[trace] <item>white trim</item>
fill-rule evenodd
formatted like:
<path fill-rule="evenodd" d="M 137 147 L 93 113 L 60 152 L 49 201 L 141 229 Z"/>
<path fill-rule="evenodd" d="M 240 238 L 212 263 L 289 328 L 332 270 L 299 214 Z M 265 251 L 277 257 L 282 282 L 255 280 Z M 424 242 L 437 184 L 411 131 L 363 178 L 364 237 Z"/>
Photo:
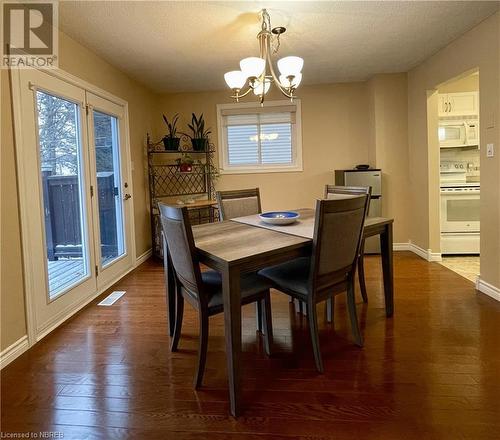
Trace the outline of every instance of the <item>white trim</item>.
<path fill-rule="evenodd" d="M 137 267 L 149 259 L 152 255 L 152 250 L 151 248 L 139 256 L 137 258 L 135 263 L 135 267 Z"/>
<path fill-rule="evenodd" d="M 6 348 L 0 353 L 0 369 L 2 369 L 22 354 L 29 348 L 28 337 L 29 336 L 25 335 Z"/>
<path fill-rule="evenodd" d="M 411 251 L 409 242 L 403 242 L 401 243 L 393 243 L 393 251 Z"/>
<path fill-rule="evenodd" d="M 435 253 L 430 249 L 425 250 L 417 245 L 413 243 L 411 241 L 409 242 L 410 250 L 419 256 L 427 261 L 432 262 L 438 262 L 442 261 L 441 253 Z"/>
<path fill-rule="evenodd" d="M 479 277 L 478 277 L 476 281 L 476 290 L 487 295 L 492 298 L 498 301 L 500 301 L 500 288 L 496 287 L 493 285 L 486 282 Z"/>
<path fill-rule="evenodd" d="M 222 110 L 227 109 L 242 108 L 240 109 L 249 108 L 250 109 L 258 107 L 258 103 L 253 102 L 222 104 L 216 104 L 218 148 L 217 146 L 219 171 L 220 175 L 227 174 L 260 174 L 280 172 L 303 172 L 303 166 L 302 139 L 301 99 L 294 99 L 293 104 L 296 109 L 295 114 L 294 133 L 292 133 L 292 151 L 295 157 L 292 165 L 274 165 L 269 166 L 263 165 L 239 166 L 229 166 L 226 158 L 225 137 L 225 133 L 223 123 Z M 278 101 L 266 101 L 264 106 L 269 107 L 291 106 L 290 101 L 280 100 Z M 293 146 L 293 140 L 295 140 L 295 144 Z"/>
<path fill-rule="evenodd" d="M 432 252 L 431 249 L 428 249 L 428 261 L 433 262 L 441 262 L 442 260 L 442 254 L 439 252 Z"/>
<path fill-rule="evenodd" d="M 401 243 L 393 243 L 393 251 L 410 251 L 429 262 L 438 262 L 442 261 L 441 253 L 432 252 L 431 248 L 426 250 L 417 245 L 413 243 L 409 239 L 408 243 L 403 242 Z"/>

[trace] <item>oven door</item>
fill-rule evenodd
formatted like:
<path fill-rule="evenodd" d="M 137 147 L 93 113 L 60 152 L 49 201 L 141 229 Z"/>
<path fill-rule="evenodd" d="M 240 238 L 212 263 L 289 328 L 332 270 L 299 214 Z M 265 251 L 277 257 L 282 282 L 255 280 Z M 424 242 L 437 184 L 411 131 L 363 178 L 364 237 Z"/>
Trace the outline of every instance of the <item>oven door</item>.
<path fill-rule="evenodd" d="M 466 143 L 466 125 L 462 121 L 457 123 L 440 123 L 438 131 L 438 135 L 439 139 L 440 147 L 451 147 L 464 146 Z"/>
<path fill-rule="evenodd" d="M 463 190 L 458 188 L 441 189 L 441 232 L 480 232 L 480 189 L 467 189 Z"/>

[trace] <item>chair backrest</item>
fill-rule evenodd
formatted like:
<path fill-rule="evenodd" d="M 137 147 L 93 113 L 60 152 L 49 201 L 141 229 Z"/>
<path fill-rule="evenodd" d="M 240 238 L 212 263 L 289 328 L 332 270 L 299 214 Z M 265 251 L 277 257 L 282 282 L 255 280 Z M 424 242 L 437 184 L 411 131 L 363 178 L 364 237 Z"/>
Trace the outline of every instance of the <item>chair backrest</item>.
<path fill-rule="evenodd" d="M 259 188 L 252 189 L 248 189 L 227 191 L 218 191 L 216 195 L 217 199 L 220 218 L 221 221 L 244 216 L 261 213 L 261 204 Z"/>
<path fill-rule="evenodd" d="M 335 200 L 349 198 L 360 195 L 368 195 L 368 199 L 366 209 L 366 215 L 368 215 L 370 206 L 371 192 L 371 187 L 344 186 L 330 185 L 326 184 L 325 187 L 325 193 L 324 198 L 328 200 Z"/>
<path fill-rule="evenodd" d="M 353 277 L 359 252 L 367 209 L 369 194 L 363 194 L 351 197 L 331 200 L 318 200 L 316 206 L 316 212 L 313 245 L 309 283 L 313 293 L 327 290 L 332 286 Z"/>
<path fill-rule="evenodd" d="M 167 243 L 170 259 L 177 279 L 185 288 L 188 292 L 197 297 L 201 301 L 203 296 L 201 293 L 201 273 L 198 259 L 191 228 L 188 211 L 186 207 L 174 207 L 159 203 L 160 216 L 164 237 Z M 167 258 L 166 254 L 163 258 Z"/>

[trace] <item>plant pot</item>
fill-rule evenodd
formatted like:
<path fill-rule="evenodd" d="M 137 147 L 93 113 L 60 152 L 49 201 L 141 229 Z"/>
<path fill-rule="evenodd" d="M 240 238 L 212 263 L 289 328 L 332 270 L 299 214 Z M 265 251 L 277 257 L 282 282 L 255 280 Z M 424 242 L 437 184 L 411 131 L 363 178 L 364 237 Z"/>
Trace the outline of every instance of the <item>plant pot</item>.
<path fill-rule="evenodd" d="M 179 166 L 179 171 L 182 172 L 191 172 L 193 167 L 192 168 L 192 164 L 182 164 L 182 162 Z"/>
<path fill-rule="evenodd" d="M 194 151 L 206 151 L 207 149 L 208 144 L 208 140 L 204 138 L 193 138 L 191 139 L 193 150 Z"/>
<path fill-rule="evenodd" d="M 172 138 L 164 137 L 163 140 L 165 150 L 170 151 L 176 151 L 179 149 L 180 139 L 181 138 Z"/>

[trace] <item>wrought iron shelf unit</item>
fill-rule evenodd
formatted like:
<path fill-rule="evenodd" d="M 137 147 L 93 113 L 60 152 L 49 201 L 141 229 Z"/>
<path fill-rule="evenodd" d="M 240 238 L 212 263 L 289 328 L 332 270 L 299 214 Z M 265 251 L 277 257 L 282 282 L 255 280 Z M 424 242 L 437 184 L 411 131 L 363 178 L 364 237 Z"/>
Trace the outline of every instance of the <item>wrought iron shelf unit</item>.
<path fill-rule="evenodd" d="M 218 212 L 215 198 L 214 179 L 217 175 L 217 171 L 214 165 L 214 154 L 215 148 L 213 144 L 209 142 L 206 151 L 193 151 L 187 143 L 189 139 L 185 137 L 181 137 L 181 145 L 178 151 L 165 150 L 162 141 L 152 142 L 149 133 L 147 139 L 148 168 L 152 241 L 152 249 L 154 257 L 163 258 L 163 251 L 160 219 L 159 214 L 158 203 L 161 202 L 178 206 L 184 205 L 188 208 L 192 224 L 212 222 L 218 220 Z M 176 159 L 181 158 L 183 154 L 196 155 L 191 171 L 180 171 L 180 166 L 176 163 Z"/>

